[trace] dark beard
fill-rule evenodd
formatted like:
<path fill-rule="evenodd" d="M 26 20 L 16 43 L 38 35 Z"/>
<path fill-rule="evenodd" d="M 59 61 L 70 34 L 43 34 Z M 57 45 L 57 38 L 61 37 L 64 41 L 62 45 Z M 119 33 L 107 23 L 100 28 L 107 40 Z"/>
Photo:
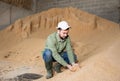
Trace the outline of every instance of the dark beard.
<path fill-rule="evenodd" d="M 67 39 L 67 37 L 69 36 L 66 36 L 65 38 L 59 37 L 63 40 Z"/>

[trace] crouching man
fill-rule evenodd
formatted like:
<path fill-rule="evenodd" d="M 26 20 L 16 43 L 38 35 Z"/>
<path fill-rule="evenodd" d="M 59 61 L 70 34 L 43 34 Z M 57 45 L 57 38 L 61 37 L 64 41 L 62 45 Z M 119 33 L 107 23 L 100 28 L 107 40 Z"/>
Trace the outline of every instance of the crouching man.
<path fill-rule="evenodd" d="M 45 48 L 43 54 L 43 58 L 45 65 L 46 70 L 47 72 L 46 79 L 52 78 L 53 76 L 53 62 L 57 62 L 56 63 L 54 67 L 54 70 L 58 73 L 62 72 L 61 71 L 61 68 L 62 66 L 67 67 L 70 71 L 74 71 L 76 66 L 77 68 L 78 66 L 77 62 L 76 64 L 77 59 L 76 55 L 73 52 L 70 39 L 69 35 L 68 35 L 70 27 L 66 21 L 61 21 L 60 23 L 59 21 L 57 28 L 57 32 L 55 32 L 49 35 L 46 42 Z"/>

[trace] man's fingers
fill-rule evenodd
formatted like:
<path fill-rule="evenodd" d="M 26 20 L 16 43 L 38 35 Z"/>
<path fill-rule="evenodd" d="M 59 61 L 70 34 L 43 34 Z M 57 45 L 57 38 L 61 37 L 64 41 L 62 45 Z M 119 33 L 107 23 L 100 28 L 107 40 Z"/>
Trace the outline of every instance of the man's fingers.
<path fill-rule="evenodd" d="M 75 72 L 76 70 L 76 68 L 72 67 L 70 70 L 70 71 Z"/>
<path fill-rule="evenodd" d="M 80 68 L 78 64 L 76 64 L 72 66 L 71 71 L 74 72 Z"/>
<path fill-rule="evenodd" d="M 74 65 L 76 66 L 72 66 L 77 70 L 80 68 L 79 65 Z"/>
<path fill-rule="evenodd" d="M 80 68 L 79 65 L 80 64 L 75 64 L 71 65 L 67 65 L 68 69 L 73 72 L 74 72 Z"/>

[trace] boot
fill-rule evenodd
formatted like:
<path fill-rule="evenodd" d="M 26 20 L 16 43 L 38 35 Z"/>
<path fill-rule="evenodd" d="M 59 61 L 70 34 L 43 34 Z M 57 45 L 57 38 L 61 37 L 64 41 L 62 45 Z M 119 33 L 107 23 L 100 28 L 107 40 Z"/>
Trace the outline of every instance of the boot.
<path fill-rule="evenodd" d="M 46 80 L 47 79 L 54 77 L 53 76 L 52 70 L 47 70 Z"/>
<path fill-rule="evenodd" d="M 58 73 L 59 73 L 63 72 L 61 70 L 62 65 L 60 63 L 56 63 L 54 66 L 54 70 Z"/>
<path fill-rule="evenodd" d="M 49 63 L 45 62 L 45 66 L 47 71 L 46 79 L 52 78 L 53 76 L 52 66 L 52 62 L 47 62 Z"/>

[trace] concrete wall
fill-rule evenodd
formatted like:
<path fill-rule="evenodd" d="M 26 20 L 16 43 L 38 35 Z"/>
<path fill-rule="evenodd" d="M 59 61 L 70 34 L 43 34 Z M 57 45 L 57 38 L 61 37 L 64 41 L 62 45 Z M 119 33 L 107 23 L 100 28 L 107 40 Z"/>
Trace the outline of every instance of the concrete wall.
<path fill-rule="evenodd" d="M 44 10 L 47 10 L 51 8 L 60 8 L 67 7 L 72 6 L 70 7 L 75 7 L 88 12 L 96 15 L 107 19 L 117 23 L 120 23 L 120 0 L 33 0 L 32 8 L 31 10 L 27 10 L 22 8 L 20 8 L 6 4 L 0 1 L 0 29 L 2 29 L 4 27 L 8 26 L 8 25 L 13 23 L 14 21 L 18 19 L 26 16 L 29 15 L 36 13 L 38 13 Z"/>
<path fill-rule="evenodd" d="M 25 10 L 27 9 L 20 8 L 13 6 L 10 5 L 2 2 L 0 2 L 0 29 L 2 29 L 7 26 L 11 24 L 16 20 L 20 18 L 22 18 L 29 15 L 33 14 L 34 12 L 30 10 Z"/>

